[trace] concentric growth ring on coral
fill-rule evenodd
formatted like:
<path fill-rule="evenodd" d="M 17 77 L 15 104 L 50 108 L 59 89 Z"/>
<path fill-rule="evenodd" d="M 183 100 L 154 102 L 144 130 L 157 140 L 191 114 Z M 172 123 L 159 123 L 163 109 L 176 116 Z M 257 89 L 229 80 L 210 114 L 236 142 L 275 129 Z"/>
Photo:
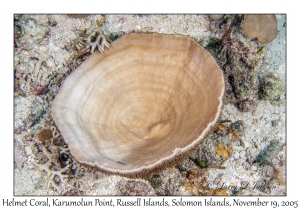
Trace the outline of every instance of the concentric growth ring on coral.
<path fill-rule="evenodd" d="M 192 39 L 180 36 L 149 34 L 129 34 L 112 43 L 111 47 L 102 53 L 96 53 L 91 56 L 67 78 L 52 105 L 52 114 L 55 122 L 69 147 L 72 154 L 80 163 L 95 167 L 103 171 L 131 177 L 141 177 L 146 176 L 182 159 L 194 148 L 200 144 L 208 132 L 216 122 L 220 113 L 224 91 L 224 85 L 223 74 L 213 57 Z"/>

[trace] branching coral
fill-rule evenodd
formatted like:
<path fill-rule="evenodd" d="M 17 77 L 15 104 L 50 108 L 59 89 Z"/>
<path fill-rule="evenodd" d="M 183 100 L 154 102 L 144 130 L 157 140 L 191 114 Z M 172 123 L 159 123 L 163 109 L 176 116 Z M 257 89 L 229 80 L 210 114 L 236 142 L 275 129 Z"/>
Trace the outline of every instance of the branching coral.
<path fill-rule="evenodd" d="M 61 72 L 66 73 L 69 69 L 62 64 L 58 65 L 56 65 L 52 59 L 41 58 L 36 61 L 36 59 L 31 59 L 28 63 L 27 71 L 24 71 L 23 79 L 24 78 L 26 78 L 26 83 L 24 82 L 20 87 L 25 93 L 30 95 L 31 94 L 39 95 L 44 94 L 48 92 L 48 90 L 47 86 L 53 82 L 52 80 Z"/>
<path fill-rule="evenodd" d="M 71 44 L 72 49 L 76 51 L 76 53 L 72 59 L 73 60 L 75 60 L 81 56 L 89 52 L 93 54 L 96 48 L 102 53 L 103 53 L 105 47 L 109 47 L 109 43 L 106 39 L 105 35 L 103 33 L 102 26 L 105 20 L 104 16 L 100 21 L 96 19 L 96 27 L 91 33 L 87 34 L 86 29 L 80 31 L 76 39 L 74 40 L 73 41 L 72 46 Z"/>
<path fill-rule="evenodd" d="M 58 165 L 57 160 L 53 158 L 53 155 L 42 145 L 41 144 L 41 149 L 43 154 L 48 158 L 48 161 L 46 163 L 42 164 L 40 164 L 33 162 L 31 162 L 35 165 L 41 170 L 45 171 L 48 175 L 48 176 L 46 179 L 46 184 L 47 190 L 50 186 L 50 184 L 58 191 L 59 188 L 58 188 L 56 183 L 54 179 L 56 175 L 57 176 L 58 176 L 60 180 L 59 182 L 63 182 L 64 178 L 64 177 L 68 177 L 70 175 L 62 174 L 68 170 L 70 165 L 65 165 L 67 166 L 63 168 L 58 170 L 52 170 L 51 167 L 53 163 L 56 165 Z"/>
<path fill-rule="evenodd" d="M 68 172 L 70 172 L 70 168 L 73 162 L 69 158 L 69 152 L 68 148 L 64 146 L 64 144 L 61 145 L 57 143 L 58 138 L 60 138 L 60 135 L 56 129 L 55 126 L 51 126 L 52 136 L 54 136 L 48 140 L 50 141 L 45 141 L 38 143 L 38 147 L 41 152 L 41 155 L 37 155 L 36 160 L 31 163 L 37 166 L 41 171 L 45 171 L 47 174 L 46 183 L 45 185 L 48 190 L 50 185 L 54 188 L 59 192 L 60 188 L 57 185 L 62 186 L 66 177 L 69 177 Z M 45 158 L 42 157 L 44 154 Z"/>

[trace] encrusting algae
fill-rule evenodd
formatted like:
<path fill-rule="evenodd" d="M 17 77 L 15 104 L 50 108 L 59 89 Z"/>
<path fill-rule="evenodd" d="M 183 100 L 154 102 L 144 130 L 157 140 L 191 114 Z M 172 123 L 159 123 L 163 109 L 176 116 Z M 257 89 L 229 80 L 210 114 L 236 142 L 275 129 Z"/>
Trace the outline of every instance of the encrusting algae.
<path fill-rule="evenodd" d="M 229 158 L 231 149 L 231 145 L 229 145 L 227 146 L 222 143 L 218 143 L 217 146 L 216 150 L 216 154 L 220 155 L 222 158 L 223 159 L 225 160 Z"/>

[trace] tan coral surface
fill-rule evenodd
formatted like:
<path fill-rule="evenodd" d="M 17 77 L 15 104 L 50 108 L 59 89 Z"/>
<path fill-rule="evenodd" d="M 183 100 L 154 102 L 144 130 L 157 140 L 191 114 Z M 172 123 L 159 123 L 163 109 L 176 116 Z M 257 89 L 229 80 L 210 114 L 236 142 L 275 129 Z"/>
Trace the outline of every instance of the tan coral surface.
<path fill-rule="evenodd" d="M 246 36 L 252 39 L 257 38 L 259 42 L 264 43 L 269 43 L 273 41 L 277 36 L 278 31 L 277 26 L 277 20 L 275 15 L 248 15 L 244 18 L 246 19 L 243 21 L 242 27 Z"/>
<path fill-rule="evenodd" d="M 221 109 L 224 86 L 223 74 L 213 57 L 192 39 L 186 37 L 154 34 L 130 34 L 113 42 L 112 46 L 102 54 L 96 53 L 88 58 L 84 63 L 67 78 L 52 105 L 52 113 L 54 120 L 65 140 L 68 144 L 72 154 L 79 162 L 110 172 L 131 176 L 144 176 L 168 163 L 171 163 L 199 144 L 204 137 L 217 120 Z"/>

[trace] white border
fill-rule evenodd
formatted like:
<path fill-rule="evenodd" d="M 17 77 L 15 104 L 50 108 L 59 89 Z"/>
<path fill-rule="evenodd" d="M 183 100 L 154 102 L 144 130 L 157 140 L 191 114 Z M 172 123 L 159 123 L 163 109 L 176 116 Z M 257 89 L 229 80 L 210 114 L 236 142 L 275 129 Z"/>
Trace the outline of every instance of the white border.
<path fill-rule="evenodd" d="M 64 13 L 68 12 L 73 13 L 172 13 L 225 13 L 258 13 L 287 13 L 287 99 L 288 97 L 287 106 L 287 157 L 288 161 L 287 170 L 288 175 L 287 180 L 287 197 L 262 197 L 261 200 L 275 200 L 279 201 L 284 200 L 299 200 L 299 180 L 296 178 L 300 175 L 299 158 L 299 131 L 299 109 L 300 105 L 299 94 L 300 89 L 299 82 L 300 76 L 299 61 L 299 22 L 300 18 L 297 4 L 290 1 L 254 0 L 241 2 L 240 0 L 228 1 L 221 0 L 207 1 L 194 0 L 172 1 L 152 0 L 150 4 L 145 1 L 116 0 L 110 1 L 63 1 L 59 0 L 45 1 L 33 0 L 27 1 L 15 0 L 8 3 L 1 2 L 0 11 L 1 9 L 1 37 L 0 41 L 1 51 L 0 83 L 1 115 L 0 127 L 1 131 L 0 160 L 1 161 L 0 202 L 1 209 L 8 209 L 8 207 L 2 208 L 2 199 L 13 199 L 13 84 L 13 13 Z M 255 200 L 255 198 L 245 197 L 239 199 L 248 200 Z M 184 199 L 195 200 L 200 198 L 185 197 Z M 73 200 L 77 198 L 68 197 L 63 200 Z M 45 199 L 40 197 L 34 197 L 38 200 Z M 42 207 L 38 209 L 50 209 L 47 207 Z M 65 209 L 72 209 L 75 207 L 65 207 Z M 16 199 L 22 200 L 24 198 L 17 197 Z M 163 209 L 160 207 L 155 207 L 155 209 Z M 222 198 L 213 198 L 220 200 Z M 125 200 L 130 198 L 122 198 Z"/>

